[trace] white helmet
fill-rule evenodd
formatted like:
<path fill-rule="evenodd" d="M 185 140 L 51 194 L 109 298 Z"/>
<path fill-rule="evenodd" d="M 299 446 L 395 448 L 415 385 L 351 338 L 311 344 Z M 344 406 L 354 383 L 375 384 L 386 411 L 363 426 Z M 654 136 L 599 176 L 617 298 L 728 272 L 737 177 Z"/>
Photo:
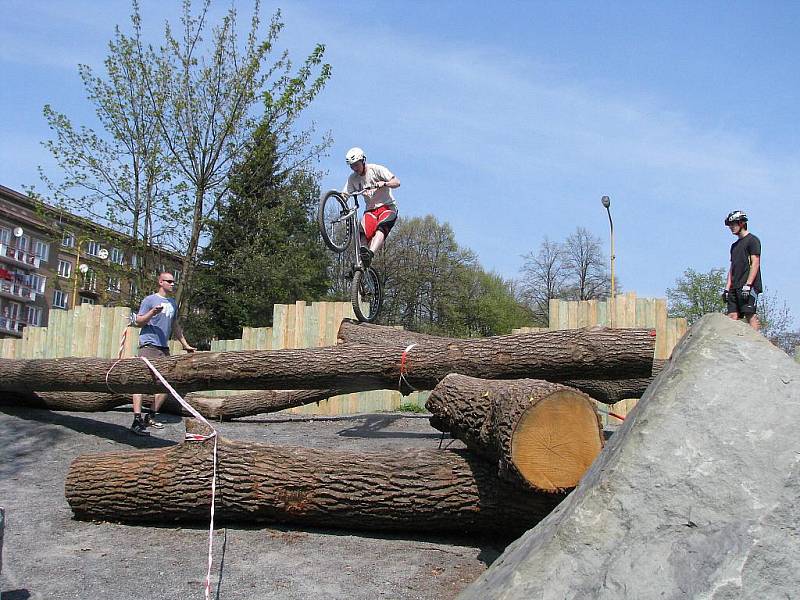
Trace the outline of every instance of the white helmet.
<path fill-rule="evenodd" d="M 348 165 L 352 165 L 361 160 L 366 160 L 366 156 L 364 152 L 360 147 L 354 147 L 347 151 L 346 156 L 346 161 Z"/>

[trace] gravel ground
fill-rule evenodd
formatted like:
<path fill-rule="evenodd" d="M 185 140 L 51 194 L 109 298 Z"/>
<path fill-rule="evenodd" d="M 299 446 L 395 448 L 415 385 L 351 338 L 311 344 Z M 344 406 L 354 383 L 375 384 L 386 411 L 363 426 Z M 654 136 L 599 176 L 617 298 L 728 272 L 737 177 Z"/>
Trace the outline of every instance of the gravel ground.
<path fill-rule="evenodd" d="M 202 598 L 207 556 L 207 528 L 149 527 L 75 521 L 64 497 L 63 485 L 69 463 L 79 454 L 170 445 L 182 440 L 184 429 L 180 417 L 163 416 L 168 426 L 147 439 L 129 434 L 130 412 L 123 410 L 100 413 L 72 413 L 2 407 L 0 413 L 0 505 L 7 510 L 0 591 L 4 600 L 79 598 L 83 599 Z M 493 562 L 504 548 L 499 541 L 310 529 L 225 527 L 215 531 L 212 599 L 429 599 L 444 600 L 454 597 Z M 228 438 L 277 444 L 364 451 L 438 446 L 439 435 L 422 416 L 385 413 L 339 418 L 320 418 L 273 416 L 218 424 L 219 433 Z"/>

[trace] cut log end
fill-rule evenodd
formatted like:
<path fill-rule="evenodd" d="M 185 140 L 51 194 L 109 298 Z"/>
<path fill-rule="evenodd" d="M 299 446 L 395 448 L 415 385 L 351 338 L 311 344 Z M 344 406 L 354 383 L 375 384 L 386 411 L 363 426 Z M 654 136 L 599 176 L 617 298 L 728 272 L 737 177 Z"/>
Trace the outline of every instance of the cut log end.
<path fill-rule="evenodd" d="M 511 443 L 511 456 L 514 465 L 524 479 L 534 488 L 545 491 L 561 491 L 575 486 L 602 449 L 602 439 L 598 432 L 597 416 L 588 397 L 570 390 L 563 389 L 553 393 L 530 407 L 522 415 L 513 431 Z"/>

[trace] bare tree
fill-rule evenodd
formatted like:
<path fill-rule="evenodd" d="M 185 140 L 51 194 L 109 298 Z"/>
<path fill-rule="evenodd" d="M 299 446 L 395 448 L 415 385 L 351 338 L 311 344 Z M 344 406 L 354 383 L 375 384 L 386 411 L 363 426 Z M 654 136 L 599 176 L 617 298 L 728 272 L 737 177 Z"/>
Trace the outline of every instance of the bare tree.
<path fill-rule="evenodd" d="M 568 279 L 567 297 L 576 300 L 585 300 L 605 298 L 610 294 L 610 276 L 607 268 L 608 260 L 601 248 L 601 241 L 586 228 L 578 227 L 574 233 L 569 236 L 564 244 L 564 269 Z"/>
<path fill-rule="evenodd" d="M 521 269 L 521 297 L 534 313 L 538 323 L 545 324 L 549 321 L 549 300 L 563 296 L 567 280 L 567 273 L 565 267 L 565 250 L 563 244 L 550 241 L 546 236 L 539 248 L 538 253 L 530 252 L 523 256 L 524 263 Z"/>

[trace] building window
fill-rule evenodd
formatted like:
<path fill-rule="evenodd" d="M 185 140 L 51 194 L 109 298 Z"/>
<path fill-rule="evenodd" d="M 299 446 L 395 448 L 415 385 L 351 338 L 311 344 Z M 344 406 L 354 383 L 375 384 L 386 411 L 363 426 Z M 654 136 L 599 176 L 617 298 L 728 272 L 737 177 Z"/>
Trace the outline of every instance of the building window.
<path fill-rule="evenodd" d="M 40 261 L 47 262 L 49 255 L 49 244 L 43 241 L 39 240 L 33 240 L 33 254 L 40 258 Z"/>
<path fill-rule="evenodd" d="M 173 274 L 176 285 L 180 282 L 181 277 L 182 273 L 181 270 L 176 268 L 175 270 L 174 268 Z"/>
<path fill-rule="evenodd" d="M 98 256 L 100 250 L 101 250 L 101 243 L 93 240 L 88 240 L 87 243 L 86 253 L 91 256 Z"/>
<path fill-rule="evenodd" d="M 7 245 L 9 244 L 10 234 L 10 230 L 6 228 L 0 227 L 0 244 L 4 244 Z"/>
<path fill-rule="evenodd" d="M 67 294 L 59 290 L 55 290 L 53 297 L 53 307 L 64 309 L 68 308 L 67 307 Z"/>
<path fill-rule="evenodd" d="M 108 278 L 107 291 L 116 292 L 120 292 L 120 278 L 112 276 Z"/>
<path fill-rule="evenodd" d="M 41 276 L 33 273 L 30 277 L 30 287 L 40 294 L 44 294 L 46 282 L 46 277 Z"/>
<path fill-rule="evenodd" d="M 112 248 L 110 254 L 110 258 L 111 262 L 122 265 L 124 262 L 124 253 L 122 249 L 116 248 Z"/>
<path fill-rule="evenodd" d="M 60 260 L 58 262 L 58 275 L 63 278 L 67 278 L 67 279 L 71 277 L 72 263 L 68 261 Z"/>
<path fill-rule="evenodd" d="M 134 253 L 131 257 L 131 267 L 135 268 L 139 267 L 142 261 L 140 256 Z"/>
<path fill-rule="evenodd" d="M 27 306 L 27 324 L 30 326 L 41 326 L 42 309 L 39 307 Z"/>
<path fill-rule="evenodd" d="M 75 248 L 75 237 L 73 233 L 68 231 L 64 231 L 62 239 L 61 246 L 67 248 Z"/>
<path fill-rule="evenodd" d="M 81 296 L 80 299 L 80 304 L 83 305 L 83 304 L 96 305 L 96 300 L 93 298 Z"/>
<path fill-rule="evenodd" d="M 130 284 L 130 295 L 131 299 L 133 299 L 137 297 L 139 293 L 138 287 L 136 283 L 132 281 Z"/>

